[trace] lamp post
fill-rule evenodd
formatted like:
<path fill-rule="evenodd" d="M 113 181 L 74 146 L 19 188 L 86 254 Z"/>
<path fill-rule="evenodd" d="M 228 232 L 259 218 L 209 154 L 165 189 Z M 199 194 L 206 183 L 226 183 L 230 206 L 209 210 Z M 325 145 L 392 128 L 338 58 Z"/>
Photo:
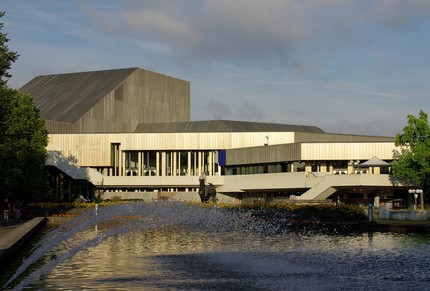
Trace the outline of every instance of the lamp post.
<path fill-rule="evenodd" d="M 417 208 L 417 200 L 419 196 L 420 193 L 422 196 L 423 190 L 421 189 L 409 189 L 408 191 L 409 193 L 414 195 L 415 202 L 414 206 L 414 210 L 418 209 Z M 423 209 L 423 205 L 421 205 L 422 210 Z"/>

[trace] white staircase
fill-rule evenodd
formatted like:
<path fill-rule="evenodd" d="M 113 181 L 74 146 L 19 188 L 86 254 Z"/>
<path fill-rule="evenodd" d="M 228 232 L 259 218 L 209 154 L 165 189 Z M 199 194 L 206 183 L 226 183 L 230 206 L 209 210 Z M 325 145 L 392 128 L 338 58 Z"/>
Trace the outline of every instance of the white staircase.
<path fill-rule="evenodd" d="M 48 156 L 45 165 L 49 166 L 53 166 L 57 168 L 72 178 L 78 180 L 87 180 L 94 185 L 102 185 L 103 181 L 103 175 L 97 171 L 93 169 L 84 167 L 80 167 L 76 164 L 70 161 L 58 152 L 52 151 L 48 151 Z"/>

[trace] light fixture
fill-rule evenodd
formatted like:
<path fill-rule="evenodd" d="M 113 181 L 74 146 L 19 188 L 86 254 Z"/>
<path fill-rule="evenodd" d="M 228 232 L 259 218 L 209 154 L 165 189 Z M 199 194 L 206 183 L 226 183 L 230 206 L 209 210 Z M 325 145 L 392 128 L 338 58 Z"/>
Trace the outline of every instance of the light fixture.
<path fill-rule="evenodd" d="M 419 194 L 423 193 L 423 190 L 421 189 L 409 189 L 408 191 L 409 193 L 414 195 L 415 202 L 414 206 L 414 210 L 416 210 L 417 206 L 417 201 Z"/>

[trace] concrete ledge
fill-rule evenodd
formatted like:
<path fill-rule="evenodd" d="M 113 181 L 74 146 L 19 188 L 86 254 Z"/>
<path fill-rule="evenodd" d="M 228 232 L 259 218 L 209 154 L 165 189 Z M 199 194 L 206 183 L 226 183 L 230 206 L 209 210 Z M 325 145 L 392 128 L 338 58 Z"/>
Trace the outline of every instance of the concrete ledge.
<path fill-rule="evenodd" d="M 370 231 L 386 232 L 407 233 L 430 233 L 430 220 L 418 220 L 414 221 L 408 220 L 395 220 L 383 219 L 379 219 L 372 222 L 362 223 L 363 230 Z"/>
<path fill-rule="evenodd" d="M 10 262 L 10 259 L 15 252 L 18 251 L 23 244 L 42 226 L 44 225 L 47 220 L 45 217 L 36 217 L 29 221 L 16 227 L 5 233 L 0 236 L 0 270 L 4 269 Z"/>

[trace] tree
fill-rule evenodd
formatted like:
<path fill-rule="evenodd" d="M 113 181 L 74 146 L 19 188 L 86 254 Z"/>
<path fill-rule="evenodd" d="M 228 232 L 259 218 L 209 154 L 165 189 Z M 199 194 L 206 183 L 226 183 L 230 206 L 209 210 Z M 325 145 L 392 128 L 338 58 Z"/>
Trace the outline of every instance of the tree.
<path fill-rule="evenodd" d="M 11 67 L 12 63 L 13 63 L 17 60 L 18 56 L 17 52 L 10 51 L 6 43 L 10 40 L 7 38 L 7 34 L 1 33 L 1 31 L 3 27 L 3 23 L 0 22 L 0 86 L 6 86 L 7 82 L 7 78 L 8 80 L 11 76 L 11 74 L 7 72 Z M 0 11 L 0 18 L 4 17 L 5 12 Z"/>
<path fill-rule="evenodd" d="M 400 152 L 398 154 L 398 159 L 393 165 L 393 173 L 395 177 L 405 184 L 416 187 L 420 187 L 424 193 L 420 198 L 421 206 L 422 210 L 424 206 L 424 195 L 429 195 L 430 185 L 430 127 L 428 121 L 428 116 L 424 111 L 420 110 L 419 117 L 408 115 L 408 125 L 403 128 L 403 133 L 397 134 L 395 144 L 400 148 Z"/>
<path fill-rule="evenodd" d="M 2 200 L 6 197 L 13 197 L 14 199 L 29 200 L 36 200 L 47 191 L 47 179 L 43 168 L 45 164 L 47 152 L 46 149 L 48 138 L 44 120 L 40 116 L 38 111 L 31 96 L 14 90 L 7 87 L 7 80 L 11 75 L 7 72 L 18 57 L 17 52 L 10 52 L 6 44 L 8 40 L 5 34 L 0 32 L 0 192 Z M 0 18 L 5 14 L 0 10 Z M 0 22 L 0 31 L 3 26 Z"/>
<path fill-rule="evenodd" d="M 41 118 L 37 109 L 31 96 L 6 87 L 0 87 L 0 131 L 2 134 L 0 136 L 0 188 L 4 196 L 28 200 L 38 200 L 47 190 L 47 179 L 46 174 L 43 168 L 45 164 L 47 153 L 46 148 L 48 141 L 48 136 L 45 126 L 45 121 Z"/>

